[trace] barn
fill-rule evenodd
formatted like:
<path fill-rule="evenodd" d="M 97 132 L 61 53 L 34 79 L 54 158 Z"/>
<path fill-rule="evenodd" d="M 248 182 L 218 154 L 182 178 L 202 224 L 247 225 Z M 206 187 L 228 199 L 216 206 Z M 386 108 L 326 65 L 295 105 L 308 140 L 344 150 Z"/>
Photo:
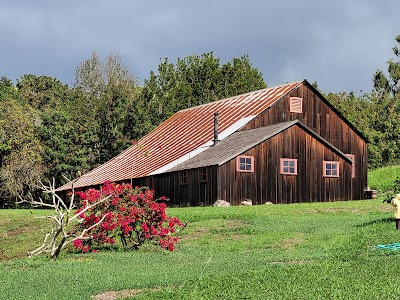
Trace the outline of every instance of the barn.
<path fill-rule="evenodd" d="M 221 198 L 236 206 L 244 199 L 249 199 L 255 204 L 262 204 L 268 202 L 277 203 L 319 202 L 358 199 L 363 199 L 367 184 L 367 160 L 368 154 L 366 138 L 327 101 L 306 79 L 225 99 L 179 111 L 139 141 L 106 163 L 85 174 L 74 181 L 74 189 L 100 186 L 106 180 L 150 186 L 157 196 L 165 196 L 170 199 L 168 206 L 195 206 L 210 205 Z M 72 188 L 70 183 L 57 190 L 66 191 Z"/>

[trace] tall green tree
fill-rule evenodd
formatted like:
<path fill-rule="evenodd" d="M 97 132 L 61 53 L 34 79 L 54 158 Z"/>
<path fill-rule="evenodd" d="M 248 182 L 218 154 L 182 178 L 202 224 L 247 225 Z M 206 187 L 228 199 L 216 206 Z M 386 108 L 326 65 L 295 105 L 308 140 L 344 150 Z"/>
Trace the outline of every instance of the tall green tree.
<path fill-rule="evenodd" d="M 41 113 L 41 125 L 39 129 L 39 134 L 43 147 L 43 158 L 45 165 L 44 174 L 45 178 L 55 178 L 57 186 L 66 183 L 66 179 L 71 180 L 90 170 L 95 164 L 97 157 L 92 147 L 93 143 L 97 141 L 97 136 L 90 130 L 90 126 L 76 122 L 73 116 L 64 111 L 57 109 L 49 109 Z"/>
<path fill-rule="evenodd" d="M 19 195 L 31 194 L 35 192 L 37 181 L 41 178 L 43 170 L 43 164 L 42 155 L 43 151 L 42 146 L 37 135 L 37 127 L 35 124 L 38 119 L 35 111 L 28 106 L 20 103 L 16 100 L 11 98 L 7 98 L 0 101 L 0 201 L 14 199 Z"/>
<path fill-rule="evenodd" d="M 50 107 L 58 107 L 64 102 L 69 100 L 69 95 L 70 95 L 68 86 L 61 83 L 58 79 L 47 76 L 37 76 L 30 74 L 26 75 L 23 75 L 18 81 L 16 86 L 25 101 L 32 107 L 39 110 L 44 110 Z"/>
<path fill-rule="evenodd" d="M 172 115 L 179 110 L 202 104 L 259 89 L 265 88 L 266 86 L 261 73 L 252 66 L 248 56 L 244 56 L 240 58 L 235 58 L 231 61 L 221 65 L 220 60 L 214 56 L 213 52 L 201 54 L 201 56 L 193 55 L 182 59 L 178 59 L 175 64 L 171 63 L 166 57 L 158 66 L 158 73 L 151 71 L 149 79 L 145 81 L 141 96 L 145 104 L 152 124 L 157 125 Z"/>
<path fill-rule="evenodd" d="M 400 57 L 400 52 L 399 48 L 400 42 L 400 34 L 395 39 L 398 44 L 392 48 L 396 59 L 391 59 L 387 61 L 387 76 L 382 70 L 377 70 L 373 77 L 374 86 L 374 90 L 371 96 L 371 100 L 374 105 L 374 111 L 371 117 L 375 120 L 371 125 L 371 129 L 375 132 L 374 139 L 371 144 L 371 149 L 376 153 L 377 159 L 380 158 L 380 165 L 392 164 L 400 161 L 400 125 L 398 121 L 400 117 Z"/>
<path fill-rule="evenodd" d="M 120 55 L 111 53 L 103 63 L 96 52 L 93 52 L 90 58 L 82 62 L 78 67 L 76 71 L 75 82 L 75 99 L 73 104 L 71 110 L 79 109 L 82 117 L 77 121 L 81 123 L 87 120 L 92 120 L 90 132 L 96 132 L 98 138 L 96 143 L 91 146 L 97 154 L 97 163 L 100 164 L 110 159 L 127 147 L 133 136 L 135 136 L 135 132 L 132 132 L 134 126 L 141 127 L 137 122 L 137 115 L 131 113 L 138 107 L 138 92 L 139 88 L 135 76 L 130 72 L 128 67 L 123 61 Z"/>
<path fill-rule="evenodd" d="M 386 93 L 390 94 L 394 99 L 397 95 L 400 90 L 400 52 L 399 48 L 400 44 L 400 34 L 395 39 L 397 43 L 392 49 L 395 56 L 396 62 L 393 58 L 387 61 L 388 68 L 387 69 L 387 76 L 382 70 L 377 70 L 373 77 L 374 85 L 375 90 L 381 94 Z"/>

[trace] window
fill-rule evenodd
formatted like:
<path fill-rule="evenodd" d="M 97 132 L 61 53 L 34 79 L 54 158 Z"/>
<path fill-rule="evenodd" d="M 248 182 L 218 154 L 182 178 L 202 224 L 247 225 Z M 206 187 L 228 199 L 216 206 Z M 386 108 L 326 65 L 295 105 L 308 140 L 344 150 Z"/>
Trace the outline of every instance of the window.
<path fill-rule="evenodd" d="M 297 159 L 293 159 L 281 158 L 280 161 L 280 173 L 286 175 L 297 175 Z"/>
<path fill-rule="evenodd" d="M 254 156 L 238 156 L 237 159 L 237 171 L 240 172 L 254 172 Z"/>
<path fill-rule="evenodd" d="M 339 177 L 339 162 L 335 161 L 324 161 L 323 164 L 323 176 L 326 177 Z"/>
<path fill-rule="evenodd" d="M 150 190 L 154 190 L 155 186 L 155 180 L 154 176 L 150 176 L 149 179 L 149 188 Z"/>
<path fill-rule="evenodd" d="M 198 171 L 198 181 L 201 182 L 207 182 L 208 176 L 208 170 L 205 166 L 204 168 L 199 168 Z"/>
<path fill-rule="evenodd" d="M 187 185 L 188 181 L 188 175 L 187 170 L 184 170 L 179 172 L 179 185 Z"/>
<path fill-rule="evenodd" d="M 350 160 L 351 158 L 352 164 L 352 178 L 355 178 L 355 155 L 351 154 L 346 154 L 346 155 Z"/>
<path fill-rule="evenodd" d="M 290 112 L 295 113 L 302 113 L 302 98 L 298 97 L 290 97 Z"/>

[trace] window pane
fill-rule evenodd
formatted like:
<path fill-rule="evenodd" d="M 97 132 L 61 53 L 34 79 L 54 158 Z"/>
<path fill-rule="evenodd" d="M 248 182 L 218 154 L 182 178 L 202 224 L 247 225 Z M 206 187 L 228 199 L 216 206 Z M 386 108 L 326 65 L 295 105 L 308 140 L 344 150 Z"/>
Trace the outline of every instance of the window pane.
<path fill-rule="evenodd" d="M 246 158 L 242 157 L 240 157 L 240 164 L 244 164 L 246 162 Z"/>

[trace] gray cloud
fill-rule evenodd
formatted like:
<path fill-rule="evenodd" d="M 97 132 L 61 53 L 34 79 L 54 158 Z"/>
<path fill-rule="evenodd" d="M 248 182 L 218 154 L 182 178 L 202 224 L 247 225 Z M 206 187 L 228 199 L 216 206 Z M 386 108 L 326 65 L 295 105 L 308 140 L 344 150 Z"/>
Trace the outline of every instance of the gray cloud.
<path fill-rule="evenodd" d="M 24 74 L 46 75 L 55 77 L 68 84 L 73 81 L 75 68 L 95 50 L 104 57 L 111 52 L 119 52 L 132 71 L 142 80 L 148 77 L 150 70 L 156 70 L 161 58 L 168 57 L 171 61 L 193 54 L 200 54 L 211 51 L 224 62 L 248 53 L 254 66 L 263 73 L 267 84 L 271 86 L 305 78 L 312 82 L 316 80 L 323 91 L 370 91 L 372 87 L 372 76 L 377 68 L 385 69 L 387 60 L 393 56 L 391 50 L 395 43 L 394 38 L 398 33 L 397 0 L 379 1 L 368 0 L 348 1 L 318 1 L 314 0 L 296 1 L 268 1 L 254 0 L 244 1 L 212 0 L 194 1 L 166 1 L 158 0 L 141 3 L 125 0 L 112 2 L 106 1 L 26 1 L 0 3 L 0 33 L 2 37 L 0 63 L 0 75 L 15 80 Z"/>

